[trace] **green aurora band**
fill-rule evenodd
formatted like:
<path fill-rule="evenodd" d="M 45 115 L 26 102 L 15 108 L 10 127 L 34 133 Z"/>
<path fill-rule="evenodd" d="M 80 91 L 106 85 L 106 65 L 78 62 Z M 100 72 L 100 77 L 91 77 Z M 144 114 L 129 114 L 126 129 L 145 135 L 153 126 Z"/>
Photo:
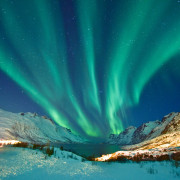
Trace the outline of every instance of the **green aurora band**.
<path fill-rule="evenodd" d="M 111 26 L 105 28 L 103 25 L 106 14 L 110 13 L 108 6 L 111 1 L 91 0 L 78 0 L 74 1 L 74 12 L 77 22 L 73 27 L 77 30 L 78 38 L 78 42 L 75 41 L 73 46 L 78 46 L 76 54 L 77 64 L 74 68 L 79 67 L 75 76 L 78 82 L 74 82 L 69 65 L 71 59 L 68 54 L 68 46 L 66 34 L 67 28 L 65 26 L 62 9 L 62 1 L 53 1 L 60 5 L 58 7 L 49 0 L 12 1 L 14 5 L 7 1 L 3 0 L 0 3 L 0 8 L 4 10 L 0 12 L 0 19 L 6 37 L 6 41 L 0 41 L 0 69 L 25 90 L 27 94 L 45 110 L 54 120 L 58 124 L 64 127 L 70 128 L 74 132 L 96 137 L 103 136 L 105 129 L 104 125 L 109 127 L 109 133 L 119 134 L 123 129 L 126 119 L 126 109 L 134 106 L 138 104 L 143 90 L 146 85 L 162 66 L 178 54 L 180 43 L 180 22 L 168 20 L 169 27 L 159 34 L 157 27 L 166 13 L 172 5 L 172 0 L 167 0 L 161 1 L 153 0 L 141 1 L 143 0 L 127 1 L 122 4 L 121 1 L 113 1 L 116 7 L 111 15 Z M 101 60 L 103 71 L 98 79 L 97 68 L 101 55 L 104 60 Z M 80 96 L 74 86 L 75 83 L 79 88 Z M 154 45 L 149 46 L 148 43 L 153 39 Z M 99 93 L 103 86 L 103 95 Z M 99 79 L 102 79 L 101 86 L 99 84 Z M 81 102 L 79 97 L 83 98 L 83 103 Z M 109 29 L 104 33 L 104 28 Z M 91 121 L 92 117 L 96 121 Z M 103 43 L 106 42 L 105 48 Z M 28 10 L 24 8 L 28 6 Z M 67 29 L 71 32 L 75 31 Z"/>

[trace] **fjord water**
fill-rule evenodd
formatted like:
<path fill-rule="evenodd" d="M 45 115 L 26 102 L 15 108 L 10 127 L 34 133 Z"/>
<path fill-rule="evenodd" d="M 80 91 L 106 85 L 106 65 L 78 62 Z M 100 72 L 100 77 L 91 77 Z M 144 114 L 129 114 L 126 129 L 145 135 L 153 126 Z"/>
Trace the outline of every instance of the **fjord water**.
<path fill-rule="evenodd" d="M 108 154 L 113 153 L 117 151 L 120 151 L 121 150 L 121 146 L 117 145 L 101 144 L 63 144 L 55 143 L 57 144 L 52 144 L 53 146 L 61 148 L 60 147 L 62 146 L 64 150 L 71 151 L 74 153 L 79 154 L 77 155 L 90 156 L 98 157 L 101 156 L 103 154 Z"/>

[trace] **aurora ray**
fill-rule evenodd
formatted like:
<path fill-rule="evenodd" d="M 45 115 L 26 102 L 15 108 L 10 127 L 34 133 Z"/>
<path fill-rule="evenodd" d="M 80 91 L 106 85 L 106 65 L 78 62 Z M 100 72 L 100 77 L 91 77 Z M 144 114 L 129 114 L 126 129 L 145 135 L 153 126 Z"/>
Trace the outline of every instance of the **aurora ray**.
<path fill-rule="evenodd" d="M 180 22 L 176 20 L 180 17 L 180 3 L 170 0 L 161 1 L 151 0 L 147 1 L 137 0 L 118 1 L 114 0 L 59 0 L 25 0 L 13 1 L 0 0 L 0 69 L 14 81 L 19 86 L 24 89 L 28 96 L 48 113 L 56 123 L 64 127 L 70 128 L 73 132 L 84 135 L 98 137 L 102 137 L 111 133 L 119 134 L 129 123 L 128 116 L 129 111 L 140 104 L 141 97 L 147 84 L 151 82 L 154 76 L 159 73 L 164 65 L 173 61 L 173 58 L 179 56 L 180 38 Z M 179 74 L 180 71 L 176 70 L 173 73 Z"/>

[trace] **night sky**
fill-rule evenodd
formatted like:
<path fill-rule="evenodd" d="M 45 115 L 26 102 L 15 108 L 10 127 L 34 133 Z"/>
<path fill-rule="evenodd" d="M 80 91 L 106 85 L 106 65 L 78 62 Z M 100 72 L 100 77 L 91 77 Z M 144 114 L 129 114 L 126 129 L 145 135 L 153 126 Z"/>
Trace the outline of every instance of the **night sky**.
<path fill-rule="evenodd" d="M 75 133 L 88 137 L 105 137 L 112 133 L 118 134 L 125 128 L 131 125 L 138 126 L 145 122 L 156 120 L 171 112 L 180 111 L 180 1 L 176 0 L 58 0 L 0 0 L 0 108 L 13 112 L 34 112 L 51 117 L 59 125 L 69 128 Z"/>

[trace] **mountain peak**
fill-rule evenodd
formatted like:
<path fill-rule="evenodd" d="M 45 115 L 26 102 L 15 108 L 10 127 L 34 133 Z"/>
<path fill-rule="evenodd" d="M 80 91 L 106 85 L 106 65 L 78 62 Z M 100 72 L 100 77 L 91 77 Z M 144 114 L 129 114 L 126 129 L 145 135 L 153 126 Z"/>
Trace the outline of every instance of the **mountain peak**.
<path fill-rule="evenodd" d="M 58 125 L 51 119 L 45 116 L 40 116 L 36 113 L 29 113 L 31 112 L 26 113 L 20 112 L 22 113 L 13 113 L 5 111 L 1 109 L 0 110 L 0 125 L 1 123 L 0 132 L 0 139 L 12 139 L 27 142 L 45 143 L 48 141 L 52 142 L 69 143 L 82 143 L 87 141 L 79 136 L 73 134 L 70 129 L 62 127 Z"/>
<path fill-rule="evenodd" d="M 142 142 L 146 140 L 152 139 L 161 135 L 161 134 L 165 134 L 169 132 L 180 131 L 180 113 L 177 113 L 173 112 L 167 115 L 162 118 L 162 121 L 157 120 L 155 121 L 150 121 L 146 123 L 144 123 L 140 126 L 138 128 L 131 126 L 130 126 L 118 135 L 111 135 L 107 141 L 106 142 L 106 143 L 115 144 L 128 145 L 132 144 L 136 144 Z"/>

